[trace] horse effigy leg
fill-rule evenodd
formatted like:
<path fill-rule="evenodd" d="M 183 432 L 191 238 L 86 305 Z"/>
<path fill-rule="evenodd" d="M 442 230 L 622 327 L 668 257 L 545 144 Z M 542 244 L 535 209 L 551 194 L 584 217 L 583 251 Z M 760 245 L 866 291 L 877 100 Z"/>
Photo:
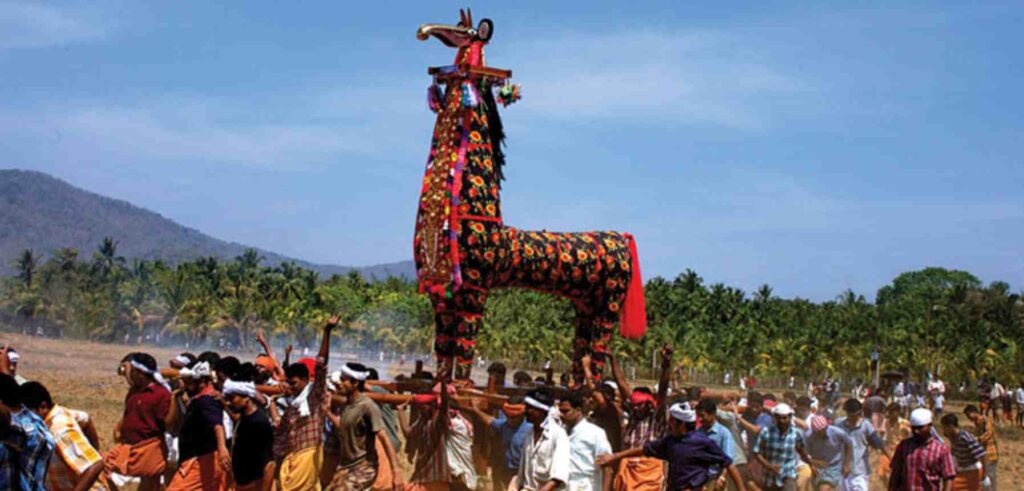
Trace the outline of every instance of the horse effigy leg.
<path fill-rule="evenodd" d="M 487 292 L 482 290 L 463 289 L 455 293 L 452 298 L 435 304 L 435 321 L 436 327 L 435 350 L 438 360 L 438 372 L 451 374 L 454 380 L 469 381 L 475 355 L 476 337 L 481 325 Z"/>
<path fill-rule="evenodd" d="M 584 313 L 578 310 L 573 355 L 574 371 L 579 372 L 583 369 L 579 362 L 584 355 L 591 355 L 591 374 L 598 380 L 602 380 L 603 372 L 609 350 L 609 345 L 615 322 L 608 317 Z M 581 374 L 576 372 L 575 377 Z"/>

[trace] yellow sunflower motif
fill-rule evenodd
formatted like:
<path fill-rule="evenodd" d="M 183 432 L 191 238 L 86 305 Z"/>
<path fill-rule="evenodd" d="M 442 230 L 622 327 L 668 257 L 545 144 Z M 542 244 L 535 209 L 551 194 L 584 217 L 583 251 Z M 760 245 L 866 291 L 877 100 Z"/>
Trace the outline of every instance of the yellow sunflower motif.
<path fill-rule="evenodd" d="M 577 251 L 577 259 L 580 261 L 585 261 L 587 258 L 587 254 L 584 250 L 581 250 Z"/>
<path fill-rule="evenodd" d="M 482 177 L 478 176 L 471 176 L 470 178 L 470 182 L 475 186 L 479 187 L 483 187 L 484 185 L 484 181 Z"/>
<path fill-rule="evenodd" d="M 611 312 L 618 312 L 620 308 L 619 304 L 616 302 L 613 302 L 609 303 L 608 307 Z"/>
<path fill-rule="evenodd" d="M 480 142 L 482 138 L 480 133 L 477 131 L 474 131 L 470 132 L 469 137 L 472 142 L 476 143 Z"/>

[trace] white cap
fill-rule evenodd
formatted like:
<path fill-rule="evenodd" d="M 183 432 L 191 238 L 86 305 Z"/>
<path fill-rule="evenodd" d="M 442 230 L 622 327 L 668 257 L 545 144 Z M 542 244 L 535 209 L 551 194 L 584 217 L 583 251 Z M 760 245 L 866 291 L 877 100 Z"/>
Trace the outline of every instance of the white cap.
<path fill-rule="evenodd" d="M 616 391 L 618 391 L 618 386 L 616 382 L 610 380 L 606 380 L 602 382 L 602 385 L 604 385 L 608 386 L 612 388 Z"/>
<path fill-rule="evenodd" d="M 794 414 L 794 411 L 792 407 L 785 403 L 778 403 L 772 412 L 773 415 L 782 416 L 788 416 Z"/>
<path fill-rule="evenodd" d="M 919 408 L 912 411 L 910 417 L 910 425 L 913 427 L 918 427 L 932 424 L 933 420 L 933 414 L 929 409 L 923 408 Z"/>
<path fill-rule="evenodd" d="M 689 403 L 677 403 L 672 405 L 669 409 L 669 415 L 676 420 L 686 423 L 694 423 L 697 419 L 696 412 L 690 408 Z"/>

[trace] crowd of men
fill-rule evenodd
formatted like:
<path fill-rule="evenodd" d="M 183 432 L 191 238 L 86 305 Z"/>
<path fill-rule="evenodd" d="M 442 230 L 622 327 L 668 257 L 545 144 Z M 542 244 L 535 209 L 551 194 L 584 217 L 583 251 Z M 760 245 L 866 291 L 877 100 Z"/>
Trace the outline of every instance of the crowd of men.
<path fill-rule="evenodd" d="M 964 414 L 975 431 L 965 429 L 956 414 L 937 415 L 924 406 L 905 413 L 903 401 L 874 394 L 863 401 L 850 396 L 840 406 L 787 392 L 780 398 L 750 390 L 742 394 L 672 386 L 672 348 L 662 348 L 660 381 L 654 387 L 632 386 L 613 356 L 605 356 L 613 375 L 607 381 L 591 372 L 592 359 L 582 357 L 579 376 L 565 375 L 556 384 L 550 376 L 537 380 L 519 371 L 507 387 L 505 366 L 491 363 L 486 389 L 452 381 L 445 366 L 435 375 L 421 369 L 385 383 L 371 367 L 345 362 L 338 371 L 328 372 L 330 338 L 338 320 L 330 319 L 323 328 L 318 355 L 280 364 L 261 335 L 258 340 L 265 350 L 250 363 L 212 353 L 180 354 L 162 369 L 151 355 L 137 351 L 124 357 L 118 369 L 129 385 L 122 416 L 114 428 L 114 446 L 101 453 L 99 437 L 89 414 L 60 405 L 42 384 L 26 380 L 16 373 L 20 355 L 8 345 L 0 351 L 0 490 L 104 491 L 133 486 L 142 491 L 369 490 L 477 490 L 489 485 L 494 490 L 644 491 L 722 489 L 745 490 L 867 490 L 872 477 L 870 451 L 882 454 L 876 474 L 884 478 L 890 490 L 995 490 L 998 449 L 992 424 L 983 409 L 968 405 Z"/>

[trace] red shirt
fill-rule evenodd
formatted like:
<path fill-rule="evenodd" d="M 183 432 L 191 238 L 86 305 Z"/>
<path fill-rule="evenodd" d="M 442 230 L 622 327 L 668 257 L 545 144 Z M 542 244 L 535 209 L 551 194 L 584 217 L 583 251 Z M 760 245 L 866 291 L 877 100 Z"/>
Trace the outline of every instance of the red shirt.
<path fill-rule="evenodd" d="M 121 430 L 121 439 L 123 443 L 134 444 L 158 436 L 162 438 L 165 430 L 164 419 L 168 413 L 171 401 L 171 393 L 164 387 L 154 382 L 144 388 L 131 390 L 125 398 L 125 407 L 122 419 Z"/>
<path fill-rule="evenodd" d="M 913 437 L 903 440 L 897 447 L 892 457 L 889 487 L 890 491 L 929 491 L 941 489 L 941 482 L 945 480 L 951 480 L 956 477 L 956 470 L 950 448 L 933 435 L 925 442 L 920 442 Z"/>

